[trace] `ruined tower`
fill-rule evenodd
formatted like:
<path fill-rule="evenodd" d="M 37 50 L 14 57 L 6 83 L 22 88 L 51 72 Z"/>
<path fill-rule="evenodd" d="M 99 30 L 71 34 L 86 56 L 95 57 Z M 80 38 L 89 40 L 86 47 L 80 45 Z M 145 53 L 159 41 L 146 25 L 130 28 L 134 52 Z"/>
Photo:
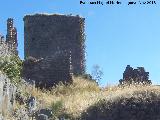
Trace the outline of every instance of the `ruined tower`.
<path fill-rule="evenodd" d="M 34 72 L 36 73 L 34 75 L 29 71 L 33 71 L 28 67 L 28 62 L 25 68 L 24 66 L 25 71 L 24 73 L 30 72 L 24 76 L 29 76 L 31 80 L 32 79 L 38 81 L 42 78 L 51 82 L 56 80 L 61 80 L 65 79 L 67 75 L 64 74 L 68 73 L 68 76 L 72 68 L 72 73 L 75 74 L 84 74 L 85 72 L 85 46 L 84 41 L 85 43 L 84 26 L 84 18 L 83 18 L 79 16 L 63 15 L 53 14 L 49 15 L 45 14 L 36 14 L 34 15 L 26 15 L 24 18 L 24 53 L 25 59 L 30 58 L 28 57 L 33 57 L 37 59 L 43 59 L 44 62 L 43 62 L 36 64 L 42 67 L 38 67 L 42 69 L 43 69 L 42 65 L 41 63 L 45 66 L 45 69 L 43 72 L 39 69 L 39 72 Z M 42 74 L 40 75 L 42 76 L 38 78 L 38 74 Z M 49 73 L 44 74 L 45 70 Z M 31 79 L 32 74 L 35 77 L 33 77 Z M 48 60 L 53 62 L 47 62 Z M 37 73 L 37 77 L 36 78 L 35 75 Z M 48 68 L 46 66 L 48 65 Z M 57 78 L 54 77 L 57 76 Z M 55 56 L 57 57 L 52 57 Z M 50 64 L 49 66 L 48 63 Z"/>
<path fill-rule="evenodd" d="M 137 67 L 137 69 L 132 68 L 130 65 L 127 65 L 127 66 L 123 74 L 123 79 L 122 79 L 119 81 L 121 85 L 122 84 L 130 84 L 134 83 L 141 84 L 151 84 L 151 80 L 149 80 L 149 72 L 146 72 L 144 68 L 145 67 Z"/>
<path fill-rule="evenodd" d="M 18 45 L 17 40 L 17 30 L 13 25 L 13 18 L 8 18 L 7 23 L 7 28 L 6 43 L 8 44 L 9 48 L 13 50 L 13 54 L 14 52 L 17 56 L 18 53 L 17 48 Z"/>

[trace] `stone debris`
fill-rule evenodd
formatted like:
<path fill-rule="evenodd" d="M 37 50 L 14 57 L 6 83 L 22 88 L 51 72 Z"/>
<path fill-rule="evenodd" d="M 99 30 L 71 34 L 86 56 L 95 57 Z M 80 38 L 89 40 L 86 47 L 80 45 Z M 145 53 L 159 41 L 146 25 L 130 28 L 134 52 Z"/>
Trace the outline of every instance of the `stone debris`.
<path fill-rule="evenodd" d="M 28 100 L 28 108 L 29 114 L 33 114 L 36 110 L 36 98 L 33 96 L 31 96 Z"/>
<path fill-rule="evenodd" d="M 49 120 L 47 115 L 43 114 L 39 114 L 37 118 L 35 119 L 38 120 Z"/>
<path fill-rule="evenodd" d="M 47 108 L 43 108 L 45 109 L 41 109 L 36 112 L 37 116 L 41 115 L 45 115 L 49 118 L 53 117 L 51 116 L 53 115 L 52 110 L 51 110 Z"/>
<path fill-rule="evenodd" d="M 127 65 L 127 66 L 123 74 L 123 79 L 122 79 L 119 81 L 121 85 L 122 84 L 130 84 L 134 83 L 141 84 L 151 84 L 151 80 L 149 80 L 149 72 L 146 72 L 144 68 L 145 67 L 137 67 L 137 69 L 133 69 L 133 68 L 129 66 L 131 65 Z"/>

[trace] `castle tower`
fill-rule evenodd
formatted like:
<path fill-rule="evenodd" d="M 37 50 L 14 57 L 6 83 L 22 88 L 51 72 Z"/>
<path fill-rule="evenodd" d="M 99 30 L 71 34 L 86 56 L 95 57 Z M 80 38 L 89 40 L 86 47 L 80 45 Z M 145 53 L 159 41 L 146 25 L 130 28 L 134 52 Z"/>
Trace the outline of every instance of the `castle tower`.
<path fill-rule="evenodd" d="M 36 14 L 34 15 L 26 15 L 24 18 L 24 53 L 25 59 L 29 57 L 30 56 L 34 57 L 38 59 L 41 58 L 45 58 L 53 55 L 57 52 L 62 51 L 68 51 L 68 54 L 72 53 L 71 54 L 71 58 L 72 70 L 73 74 L 81 74 L 85 73 L 85 49 L 84 51 L 85 46 L 84 41 L 85 43 L 84 26 L 84 20 L 86 19 L 79 17 L 81 16 L 60 15 L 54 14 L 50 15 L 42 14 Z"/>
<path fill-rule="evenodd" d="M 13 19 L 12 18 L 8 18 L 7 23 L 7 29 L 6 42 L 9 46 L 9 48 L 13 50 L 13 54 L 14 52 L 17 56 L 18 52 L 17 49 L 18 45 L 17 40 L 17 30 L 13 25 Z"/>

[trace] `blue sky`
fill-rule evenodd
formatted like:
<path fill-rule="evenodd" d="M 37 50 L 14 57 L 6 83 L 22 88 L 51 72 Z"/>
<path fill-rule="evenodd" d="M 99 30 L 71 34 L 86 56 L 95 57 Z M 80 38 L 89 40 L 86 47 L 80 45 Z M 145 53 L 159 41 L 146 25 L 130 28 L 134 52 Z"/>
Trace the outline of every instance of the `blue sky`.
<path fill-rule="evenodd" d="M 118 0 L 123 3 L 120 5 L 88 5 L 90 4 L 81 5 L 79 4 L 80 0 L 16 0 L 1 0 L 0 13 L 0 33 L 6 36 L 6 21 L 8 17 L 13 17 L 15 21 L 15 25 L 18 31 L 18 41 L 19 45 L 18 48 L 20 57 L 23 59 L 24 54 L 23 50 L 23 40 L 24 42 L 23 34 L 23 16 L 27 14 L 42 13 L 54 13 L 80 15 L 86 19 L 85 25 L 86 37 L 86 58 L 87 72 L 90 73 L 93 65 L 98 64 L 102 69 L 104 74 L 103 79 L 101 82 L 102 85 L 111 85 L 118 84 L 118 80 L 122 78 L 123 71 L 128 64 L 136 68 L 140 66 L 145 67 L 146 71 L 150 72 L 150 78 L 154 84 L 160 84 L 160 2 L 156 1 L 156 5 L 147 4 L 149 5 L 136 4 L 127 6 L 129 1 Z M 82 0 L 85 1 L 95 1 L 93 0 Z M 133 0 L 137 2 L 140 0 Z M 107 0 L 101 0 L 104 2 Z"/>

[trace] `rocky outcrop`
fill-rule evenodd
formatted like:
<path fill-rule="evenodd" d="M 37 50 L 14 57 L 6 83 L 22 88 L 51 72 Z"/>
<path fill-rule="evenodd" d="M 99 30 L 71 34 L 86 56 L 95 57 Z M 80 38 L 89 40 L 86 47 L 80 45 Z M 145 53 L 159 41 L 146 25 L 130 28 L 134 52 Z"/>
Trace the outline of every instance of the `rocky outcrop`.
<path fill-rule="evenodd" d="M 49 120 L 49 118 L 52 118 L 53 113 L 52 115 L 52 110 L 45 108 L 46 109 L 41 109 L 36 112 L 36 117 L 35 115 L 36 120 Z"/>
<path fill-rule="evenodd" d="M 3 36 L 0 35 L 0 57 L 10 56 L 12 53 L 8 46 L 9 45 L 5 43 Z"/>
<path fill-rule="evenodd" d="M 10 81 L 6 75 L 4 73 L 3 75 L 1 71 L 0 73 L 0 113 L 4 116 L 8 115 L 7 114 L 12 112 L 13 110 L 13 106 L 15 102 L 16 86 L 10 83 Z"/>

